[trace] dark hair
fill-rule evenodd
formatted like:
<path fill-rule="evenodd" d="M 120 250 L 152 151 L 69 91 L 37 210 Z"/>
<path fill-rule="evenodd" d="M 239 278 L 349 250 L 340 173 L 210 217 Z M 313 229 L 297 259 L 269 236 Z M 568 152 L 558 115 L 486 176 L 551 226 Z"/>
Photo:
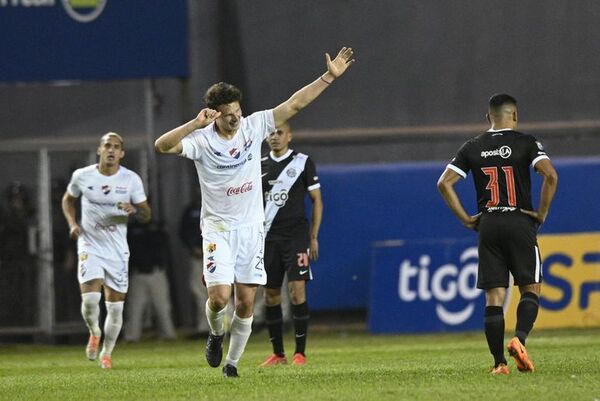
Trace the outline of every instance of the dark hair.
<path fill-rule="evenodd" d="M 235 102 L 241 102 L 242 98 L 242 94 L 240 90 L 233 85 L 224 82 L 220 82 L 209 87 L 205 94 L 203 99 L 207 106 L 212 109 L 216 109 L 218 106 Z"/>
<path fill-rule="evenodd" d="M 517 105 L 517 102 L 515 98 L 507 94 L 495 94 L 490 97 L 489 102 L 489 109 L 492 110 L 496 110 L 507 104 L 511 104 L 515 106 Z"/>

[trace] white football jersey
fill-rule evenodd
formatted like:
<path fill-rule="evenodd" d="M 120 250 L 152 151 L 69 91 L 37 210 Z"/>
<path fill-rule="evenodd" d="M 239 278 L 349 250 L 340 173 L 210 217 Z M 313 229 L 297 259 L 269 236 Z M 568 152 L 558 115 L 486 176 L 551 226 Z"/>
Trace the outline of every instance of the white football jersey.
<path fill-rule="evenodd" d="M 196 130 L 184 138 L 181 143 L 183 148 L 181 155 L 195 162 L 202 194 L 202 208 L 200 226 L 203 233 L 230 231 L 240 227 L 264 221 L 261 174 L 261 143 L 275 128 L 274 118 L 272 109 L 255 113 L 241 120 L 240 126 L 234 138 L 228 141 L 219 136 L 213 123 L 202 129 Z"/>
<path fill-rule="evenodd" d="M 100 173 L 96 164 L 75 170 L 67 189 L 68 193 L 74 197 L 81 197 L 81 227 L 83 232 L 78 239 L 78 254 L 85 252 L 113 260 L 129 260 L 129 248 L 126 238 L 128 217 L 126 212 L 118 208 L 119 203 L 128 203 L 137 204 L 147 200 L 141 178 L 133 171 L 121 166 L 116 174 L 107 176 Z"/>

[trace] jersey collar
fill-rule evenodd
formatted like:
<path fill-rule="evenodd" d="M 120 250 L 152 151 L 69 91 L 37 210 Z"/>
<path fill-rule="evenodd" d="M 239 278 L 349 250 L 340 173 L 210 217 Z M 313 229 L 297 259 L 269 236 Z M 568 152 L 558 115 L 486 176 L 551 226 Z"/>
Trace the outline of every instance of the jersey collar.
<path fill-rule="evenodd" d="M 276 162 L 279 162 L 289 157 L 293 151 L 292 149 L 288 149 L 288 151 L 283 155 L 279 157 L 276 157 L 273 152 L 274 151 L 270 151 L 269 156 L 270 154 L 270 158 Z"/>
<path fill-rule="evenodd" d="M 492 129 L 487 130 L 487 132 L 497 132 L 508 131 L 512 131 L 512 129 L 510 128 L 502 128 L 504 129 L 500 129 L 496 130 Z"/>

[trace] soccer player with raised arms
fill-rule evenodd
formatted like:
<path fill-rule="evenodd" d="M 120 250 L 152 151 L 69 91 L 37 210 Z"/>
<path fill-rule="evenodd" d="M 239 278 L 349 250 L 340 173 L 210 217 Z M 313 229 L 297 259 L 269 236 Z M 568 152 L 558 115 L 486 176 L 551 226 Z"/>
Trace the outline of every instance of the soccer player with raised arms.
<path fill-rule="evenodd" d="M 266 284 L 266 275 L 264 267 L 264 217 L 261 177 L 261 142 L 278 126 L 290 119 L 314 100 L 354 63 L 352 48 L 343 47 L 333 60 L 326 54 L 327 71 L 273 109 L 256 112 L 247 117 L 242 116 L 240 89 L 230 84 L 221 82 L 210 87 L 204 97 L 207 108 L 201 110 L 196 118 L 164 134 L 155 141 L 155 148 L 160 153 L 178 154 L 194 161 L 197 171 L 202 194 L 202 207 L 200 224 L 203 236 L 204 266 L 204 276 L 208 289 L 209 298 L 206 305 L 206 313 L 211 331 L 206 346 L 206 358 L 210 366 L 219 367 L 222 361 L 224 332 L 223 321 L 227 304 L 232 292 L 231 285 L 235 285 L 235 312 L 230 327 L 230 343 L 223 370 L 224 377 L 238 377 L 237 367 L 251 332 L 254 303 L 257 286 Z"/>

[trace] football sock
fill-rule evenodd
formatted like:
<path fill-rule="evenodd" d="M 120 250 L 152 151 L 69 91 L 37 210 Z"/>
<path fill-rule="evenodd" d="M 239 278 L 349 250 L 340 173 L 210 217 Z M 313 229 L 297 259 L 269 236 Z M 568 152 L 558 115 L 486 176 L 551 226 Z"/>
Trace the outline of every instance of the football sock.
<path fill-rule="evenodd" d="M 272 344 L 274 353 L 280 356 L 284 356 L 283 335 L 283 321 L 281 304 L 271 306 L 266 306 L 265 322 L 268 329 L 269 335 L 270 340 Z"/>
<path fill-rule="evenodd" d="M 82 296 L 81 313 L 87 326 L 89 330 L 91 335 L 97 336 L 101 336 L 101 331 L 99 325 L 99 317 L 100 309 L 99 304 L 101 297 L 101 292 L 88 292 L 81 295 Z"/>
<path fill-rule="evenodd" d="M 489 349 L 494 358 L 495 366 L 501 363 L 507 364 L 507 362 L 504 356 L 504 333 L 505 325 L 503 311 L 502 307 L 498 306 L 486 306 L 485 310 L 484 319 L 485 334 Z"/>
<path fill-rule="evenodd" d="M 539 297 L 535 294 L 531 292 L 524 292 L 521 296 L 517 309 L 517 321 L 516 325 L 515 336 L 519 338 L 520 342 L 524 345 L 529 334 L 537 317 L 539 306 Z"/>
<path fill-rule="evenodd" d="M 104 326 L 104 334 L 105 334 L 102 351 L 102 355 L 111 355 L 113 349 L 115 345 L 122 327 L 123 321 L 123 315 L 124 301 L 118 302 L 105 302 L 107 313 Z"/>
<path fill-rule="evenodd" d="M 304 303 L 296 305 L 292 305 L 292 316 L 294 324 L 295 336 L 295 342 L 296 346 L 295 353 L 305 354 L 306 341 L 309 317 L 309 309 L 306 301 Z"/>
<path fill-rule="evenodd" d="M 213 311 L 209 306 L 209 300 L 207 300 L 205 310 L 207 318 L 212 334 L 220 336 L 224 334 L 224 319 L 226 315 L 227 310 L 227 306 L 222 309 L 223 310 L 217 311 Z"/>
<path fill-rule="evenodd" d="M 230 340 L 229 347 L 225 362 L 225 365 L 230 364 L 237 367 L 240 358 L 243 353 L 252 330 L 253 315 L 247 318 L 239 318 L 235 313 L 231 321 L 230 335 Z"/>

